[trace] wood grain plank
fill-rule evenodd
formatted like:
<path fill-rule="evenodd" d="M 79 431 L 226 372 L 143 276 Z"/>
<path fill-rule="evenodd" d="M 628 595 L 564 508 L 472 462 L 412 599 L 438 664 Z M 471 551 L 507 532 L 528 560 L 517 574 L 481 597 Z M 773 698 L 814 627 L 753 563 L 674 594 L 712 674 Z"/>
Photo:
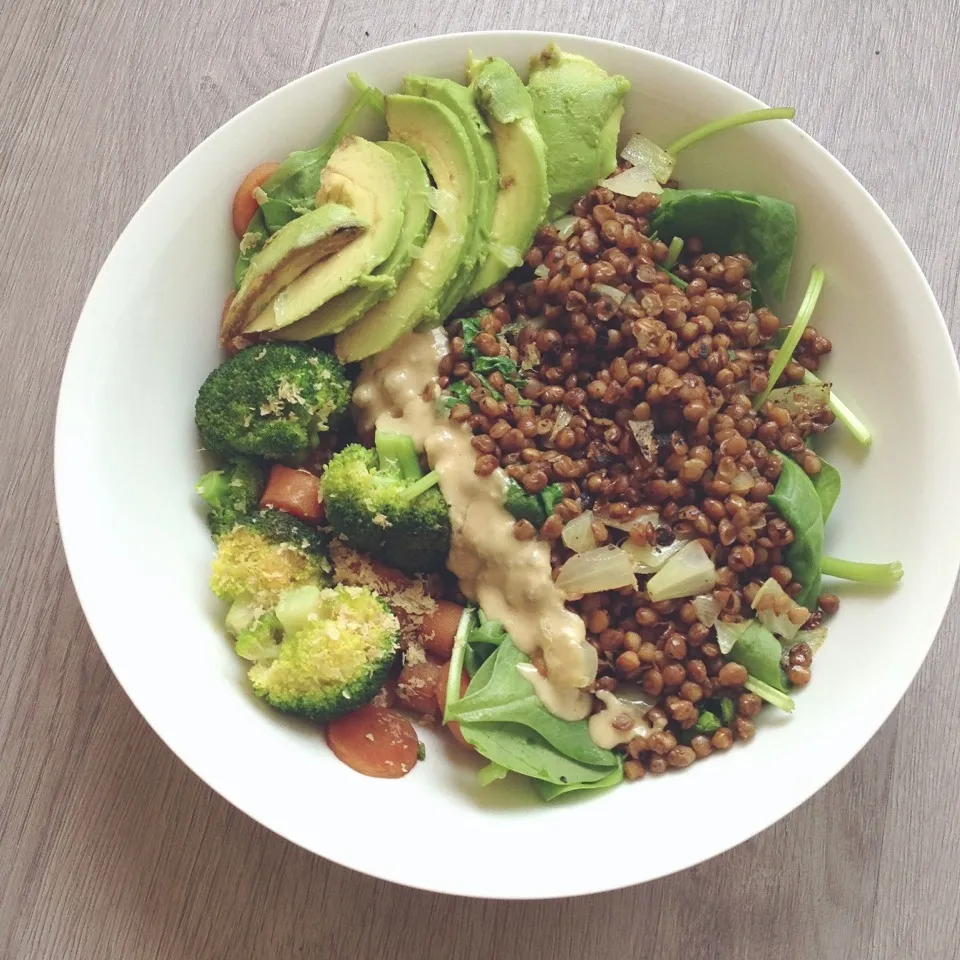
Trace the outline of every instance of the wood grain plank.
<path fill-rule="evenodd" d="M 947 315 L 955 344 L 960 333 L 957 272 L 960 238 L 953 223 L 960 197 L 954 166 L 960 143 L 958 0 L 849 3 L 841 15 L 828 0 L 793 0 L 766 7 L 737 0 L 559 4 L 414 0 L 394 9 L 375 2 L 192 1 L 36 0 L 0 5 L 0 84 L 13 94 L 0 101 L 0 200 L 14 226 L 0 233 L 0 284 L 6 308 L 0 326 L 0 526 L 0 608 L 4 615 L 0 726 L 0 956 L 10 960 L 307 956 L 369 960 L 469 960 L 480 957 L 622 960 L 632 956 L 881 960 L 953 957 L 959 933 L 955 898 L 960 836 L 952 804 L 959 784 L 957 742 L 948 735 L 960 668 L 951 650 L 960 622 L 956 598 L 936 646 L 898 713 L 845 771 L 800 810 L 748 843 L 692 870 L 640 888 L 579 900 L 524 904 L 468 901 L 405 890 L 351 873 L 298 850 L 240 814 L 189 773 L 150 731 L 113 680 L 89 633 L 65 570 L 52 507 L 51 446 L 57 382 L 75 319 L 99 266 L 127 219 L 175 162 L 237 110 L 307 70 L 355 52 L 444 29 L 525 28 L 580 32 L 644 46 L 703 67 L 769 101 L 797 104 L 800 122 L 864 182 L 911 244 Z M 607 824 L 597 844 L 623 844 L 640 857 L 650 824 Z"/>

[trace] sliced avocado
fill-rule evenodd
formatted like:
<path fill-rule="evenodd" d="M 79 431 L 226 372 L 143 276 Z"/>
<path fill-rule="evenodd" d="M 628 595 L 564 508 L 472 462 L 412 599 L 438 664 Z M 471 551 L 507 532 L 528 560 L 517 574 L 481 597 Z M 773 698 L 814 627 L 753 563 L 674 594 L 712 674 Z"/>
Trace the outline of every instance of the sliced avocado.
<path fill-rule="evenodd" d="M 498 283 L 514 267 L 519 265 L 547 211 L 550 199 L 547 181 L 546 149 L 535 119 L 532 99 L 515 70 L 505 60 L 494 58 L 478 61 L 471 58 L 467 69 L 475 100 L 491 129 L 498 157 L 499 185 L 490 231 L 490 251 L 476 274 L 466 296 L 472 298 Z"/>
<path fill-rule="evenodd" d="M 221 343 L 225 344 L 244 330 L 270 300 L 311 266 L 328 258 L 358 237 L 366 230 L 368 222 L 349 208 L 337 203 L 327 203 L 291 221 L 275 233 L 252 259 L 240 287 L 223 320 L 221 328 Z"/>
<path fill-rule="evenodd" d="M 410 95 L 424 97 L 442 104 L 451 110 L 463 126 L 477 165 L 478 193 L 477 229 L 472 243 L 464 251 L 456 281 L 446 292 L 440 306 L 440 314 L 444 316 L 452 312 L 464 297 L 480 264 L 484 263 L 488 255 L 492 220 L 498 192 L 498 160 L 490 129 L 478 109 L 470 88 L 453 80 L 414 75 L 404 77 L 404 92 Z"/>
<path fill-rule="evenodd" d="M 402 94 L 386 96 L 386 117 L 390 138 L 406 144 L 415 150 L 426 166 L 439 193 L 448 195 L 449 202 L 440 204 L 420 257 L 414 261 L 404 275 L 392 297 L 379 303 L 337 337 L 336 350 L 341 360 L 348 362 L 362 359 L 384 349 L 419 323 L 445 319 L 440 307 L 448 290 L 457 281 L 459 266 L 465 250 L 470 248 L 477 225 L 477 165 L 463 126 L 450 109 L 435 101 Z"/>
<path fill-rule="evenodd" d="M 590 59 L 564 52 L 551 43 L 540 55 L 532 58 L 528 88 L 533 102 L 535 119 L 545 143 L 548 180 L 551 197 L 547 218 L 552 219 L 569 210 L 572 204 L 616 168 L 616 148 L 623 108 L 622 100 L 630 88 L 629 82 L 621 75 L 611 76 Z"/>
<path fill-rule="evenodd" d="M 276 295 L 244 330 L 249 333 L 279 330 L 307 316 L 339 294 L 355 286 L 389 286 L 389 279 L 372 276 L 373 271 L 388 257 L 396 245 L 402 227 L 406 197 L 406 183 L 398 163 L 391 154 L 371 142 L 355 136 L 346 136 L 331 156 L 322 174 L 316 203 L 338 202 L 350 207 L 370 225 L 364 236 L 341 253 L 309 268 Z"/>
<path fill-rule="evenodd" d="M 422 162 L 411 148 L 401 143 L 385 141 L 378 144 L 398 161 L 407 184 L 407 197 L 400 237 L 390 256 L 376 269 L 374 276 L 390 282 L 377 287 L 361 286 L 340 294 L 312 314 L 276 332 L 276 338 L 287 340 L 307 340 L 338 333 L 349 326 L 382 299 L 393 294 L 400 279 L 420 250 L 428 231 L 431 219 L 428 195 L 430 182 Z"/>

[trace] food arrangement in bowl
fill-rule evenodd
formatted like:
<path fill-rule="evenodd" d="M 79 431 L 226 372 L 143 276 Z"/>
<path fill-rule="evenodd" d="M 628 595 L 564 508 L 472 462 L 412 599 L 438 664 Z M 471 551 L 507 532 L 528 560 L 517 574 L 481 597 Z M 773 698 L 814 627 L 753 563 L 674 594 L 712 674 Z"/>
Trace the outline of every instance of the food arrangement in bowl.
<path fill-rule="evenodd" d="M 676 770 L 753 738 L 760 709 L 792 712 L 839 604 L 825 577 L 889 588 L 903 575 L 899 564 L 827 557 L 823 529 L 840 495 L 840 474 L 815 448 L 827 430 L 845 430 L 866 447 L 871 433 L 840 399 L 821 366 L 833 346 L 811 323 L 825 276 L 814 267 L 795 317 L 780 317 L 798 230 L 795 207 L 776 197 L 718 189 L 686 189 L 673 179 L 674 159 L 748 123 L 788 121 L 792 110 L 757 110 L 717 119 L 664 147 L 620 126 L 628 80 L 552 45 L 532 60 L 527 79 L 501 58 L 469 59 L 460 78 L 407 75 L 401 92 L 381 92 L 354 76 L 357 100 L 328 141 L 252 171 L 234 197 L 233 222 L 239 245 L 234 284 L 220 322 L 225 358 L 201 386 L 194 412 L 203 447 L 218 461 L 198 484 L 216 546 L 211 586 L 226 604 L 225 630 L 249 669 L 250 692 L 278 710 L 322 722 L 331 751 L 358 772 L 385 779 L 406 776 L 424 756 L 417 725 L 438 726 L 479 758 L 480 783 L 524 776 L 543 800 Z M 382 117 L 380 140 L 352 133 L 360 117 Z"/>

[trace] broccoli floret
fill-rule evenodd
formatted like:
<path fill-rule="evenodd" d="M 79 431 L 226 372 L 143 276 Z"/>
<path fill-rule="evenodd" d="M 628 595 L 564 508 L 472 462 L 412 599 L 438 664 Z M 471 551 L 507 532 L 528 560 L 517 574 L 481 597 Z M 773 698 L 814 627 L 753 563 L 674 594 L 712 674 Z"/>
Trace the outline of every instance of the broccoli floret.
<path fill-rule="evenodd" d="M 301 462 L 317 444 L 320 436 L 349 407 L 350 385 L 339 362 L 328 354 L 297 344 L 267 343 L 244 349 L 211 372 L 200 389 L 195 406 L 195 420 L 205 447 L 223 456 L 261 456 L 271 460 Z"/>
<path fill-rule="evenodd" d="M 215 538 L 233 529 L 240 520 L 255 511 L 263 490 L 264 474 L 262 466 L 250 458 L 238 458 L 223 469 L 211 471 L 202 476 L 197 486 L 197 492 L 211 507 L 206 520 Z"/>
<path fill-rule="evenodd" d="M 212 571 L 211 588 L 217 596 L 232 603 L 239 602 L 251 610 L 249 620 L 254 620 L 257 612 L 273 606 L 285 589 L 304 584 L 326 585 L 330 568 L 325 539 L 319 533 L 288 514 L 275 510 L 265 510 L 244 518 L 230 530 L 219 537 Z M 239 633 L 239 627 L 230 632 Z"/>
<path fill-rule="evenodd" d="M 336 454 L 327 465 L 322 480 L 323 497 L 328 523 L 353 549 L 370 554 L 377 560 L 411 575 L 443 570 L 449 552 L 451 531 L 447 504 L 436 485 L 438 478 L 434 471 L 424 476 L 411 437 L 379 430 L 376 435 L 376 451 L 352 443 Z"/>
<path fill-rule="evenodd" d="M 256 661 L 248 673 L 254 692 L 280 711 L 326 720 L 355 709 L 370 701 L 385 682 L 399 646 L 399 623 L 386 604 L 370 590 L 360 587 L 338 586 L 322 590 L 308 587 L 291 591 L 279 602 L 277 614 L 285 629 L 282 641 L 276 643 L 275 625 L 270 620 L 238 639 L 238 653 Z"/>
<path fill-rule="evenodd" d="M 256 662 L 272 659 L 279 655 L 279 644 L 282 639 L 282 626 L 273 611 L 267 611 L 246 628 L 240 631 L 237 635 L 235 643 L 235 649 L 238 655 L 248 660 Z"/>

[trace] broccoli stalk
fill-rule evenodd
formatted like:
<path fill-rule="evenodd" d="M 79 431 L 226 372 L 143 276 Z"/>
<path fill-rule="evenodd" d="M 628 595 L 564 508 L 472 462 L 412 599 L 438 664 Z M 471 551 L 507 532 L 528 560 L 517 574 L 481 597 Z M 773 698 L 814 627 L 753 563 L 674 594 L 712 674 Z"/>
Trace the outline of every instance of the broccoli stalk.
<path fill-rule="evenodd" d="M 902 564 L 898 561 L 882 564 L 858 562 L 829 557 L 823 557 L 821 564 L 821 574 L 845 580 L 862 583 L 873 586 L 891 586 L 900 581 L 903 576 Z"/>
<path fill-rule="evenodd" d="M 355 444 L 347 446 L 333 457 L 326 467 L 322 482 L 327 518 L 331 526 L 350 546 L 408 574 L 436 572 L 444 568 L 450 542 L 450 525 L 447 505 L 437 486 L 439 476 L 434 470 L 424 475 L 414 443 L 409 436 L 388 431 L 376 431 L 374 451 Z"/>

